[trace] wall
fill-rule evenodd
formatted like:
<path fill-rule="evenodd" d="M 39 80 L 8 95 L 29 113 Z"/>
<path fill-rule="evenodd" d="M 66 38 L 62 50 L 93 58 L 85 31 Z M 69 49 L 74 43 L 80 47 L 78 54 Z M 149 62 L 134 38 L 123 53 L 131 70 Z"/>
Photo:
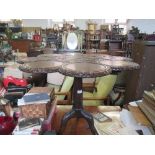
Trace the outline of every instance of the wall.
<path fill-rule="evenodd" d="M 143 33 L 151 34 L 151 33 L 155 32 L 155 19 L 129 19 L 127 22 L 127 30 L 130 30 L 132 26 L 138 27 L 139 30 Z"/>
<path fill-rule="evenodd" d="M 46 19 L 22 19 L 23 23 L 23 27 L 37 27 L 46 28 L 51 26 L 52 22 L 52 20 Z"/>
<path fill-rule="evenodd" d="M 53 25 L 52 19 L 22 19 L 23 21 L 23 26 L 26 27 L 40 27 L 45 28 L 52 27 Z M 88 19 L 76 19 L 74 20 L 75 26 L 76 26 L 80 28 L 81 29 L 85 30 L 87 29 L 87 25 Z M 101 19 L 91 19 L 91 21 L 97 23 L 97 29 L 99 29 L 101 24 L 103 23 L 103 20 Z"/>
<path fill-rule="evenodd" d="M 88 28 L 87 25 L 87 24 L 89 20 L 87 19 L 75 19 L 74 22 L 75 22 L 75 26 L 79 27 L 80 29 L 85 30 Z M 104 22 L 104 20 L 102 19 L 91 19 L 91 22 L 93 22 L 97 24 L 97 29 L 100 29 L 100 24 L 101 26 Z"/>
<path fill-rule="evenodd" d="M 132 26 L 135 26 L 139 28 L 141 32 L 145 33 L 145 32 L 149 34 L 154 32 L 155 30 L 155 19 L 128 19 L 127 24 L 127 30 L 131 29 Z M 23 19 L 23 26 L 26 27 L 40 27 L 45 28 L 52 27 L 53 24 L 52 19 Z M 88 19 L 75 19 L 74 22 L 75 22 L 75 26 L 79 27 L 81 29 L 85 30 L 87 29 L 87 25 Z M 91 21 L 97 23 L 97 29 L 99 29 L 101 24 L 104 24 L 105 22 L 105 20 L 103 19 L 91 19 Z"/>

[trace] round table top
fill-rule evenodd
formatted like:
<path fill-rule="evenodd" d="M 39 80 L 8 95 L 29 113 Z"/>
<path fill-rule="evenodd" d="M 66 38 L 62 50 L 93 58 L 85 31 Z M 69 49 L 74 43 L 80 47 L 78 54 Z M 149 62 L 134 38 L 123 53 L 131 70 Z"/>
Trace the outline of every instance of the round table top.
<path fill-rule="evenodd" d="M 78 63 L 80 61 L 97 62 L 99 60 L 103 60 L 103 59 L 107 60 L 126 61 L 132 61 L 132 59 L 130 58 L 122 57 L 118 56 L 114 56 L 97 54 L 88 54 L 72 53 L 69 53 L 65 54 L 42 54 L 36 57 L 29 57 L 17 60 L 17 62 L 21 64 L 30 62 L 39 61 L 37 60 L 45 61 L 49 61 L 49 60 L 61 62 L 72 62 L 70 61 L 76 62 L 76 59 Z"/>
<path fill-rule="evenodd" d="M 65 59 L 63 58 L 67 59 L 72 58 L 77 59 L 75 58 L 80 58 L 85 54 L 77 53 L 64 53 L 62 54 L 42 54 L 38 56 L 38 58 L 49 57 L 47 58 L 56 59 L 54 58 Z"/>
<path fill-rule="evenodd" d="M 112 72 L 111 67 L 103 65 L 98 64 L 94 64 L 85 62 L 75 62 L 73 63 L 65 64 L 60 67 L 59 72 L 65 75 L 70 76 L 76 77 L 89 78 L 87 77 L 91 78 L 98 77 L 110 74 Z"/>
<path fill-rule="evenodd" d="M 43 51 L 43 48 L 35 47 L 30 49 L 31 52 L 35 51 L 39 51 L 37 52 L 42 51 Z"/>
<path fill-rule="evenodd" d="M 122 61 L 108 60 L 100 60 L 96 63 L 106 65 L 111 67 L 113 71 L 119 71 L 132 70 L 139 69 L 140 68 L 139 64 L 135 63 L 136 62 L 126 61 Z"/>
<path fill-rule="evenodd" d="M 25 57 L 27 58 L 18 59 L 16 62 L 20 64 L 28 63 L 29 62 L 33 62 L 38 60 L 37 57 Z"/>
<path fill-rule="evenodd" d="M 50 61 L 34 61 L 36 62 L 31 62 L 20 65 L 19 68 L 21 70 L 24 72 L 33 73 L 49 73 L 58 72 L 59 68 L 62 64 L 62 62 Z"/>
<path fill-rule="evenodd" d="M 91 68 L 90 67 L 88 71 L 85 67 L 87 74 L 92 69 L 92 72 L 95 72 L 94 67 L 95 66 L 99 67 L 101 71 L 101 69 L 99 66 L 105 65 L 104 68 L 105 66 L 112 67 L 110 68 L 114 71 L 119 71 L 130 70 L 139 69 L 139 65 L 136 63 L 132 62 L 132 59 L 124 57 L 116 56 L 105 55 L 97 54 L 90 54 L 72 53 L 68 53 L 66 54 L 46 54 L 40 55 L 37 57 L 31 57 L 18 60 L 18 63 L 25 64 L 21 66 L 20 65 L 20 69 L 25 72 L 40 73 L 51 73 L 59 70 L 59 67 L 61 71 L 62 70 L 61 65 L 63 66 L 67 64 L 69 65 L 70 64 L 75 64 L 74 68 L 75 67 L 79 72 L 81 69 L 81 72 L 83 68 L 82 64 L 86 66 L 87 66 L 89 65 L 93 67 Z M 80 75 L 82 75 L 86 78 L 86 74 L 84 73 Z M 90 75 L 87 75 L 87 77 L 90 77 Z M 103 69 L 103 73 L 104 71 L 106 69 Z M 67 74 L 69 73 L 67 72 L 66 72 Z M 97 75 L 92 75 L 95 76 Z"/>
<path fill-rule="evenodd" d="M 67 61 L 63 58 L 65 57 L 59 54 L 42 54 L 36 57 L 28 57 L 21 59 L 17 60 L 17 63 L 21 64 L 33 62 L 42 61 L 51 61 L 49 60 L 54 61 L 62 62 Z"/>
<path fill-rule="evenodd" d="M 111 60 L 114 61 L 112 60 L 119 61 L 134 61 L 130 58 L 118 56 L 104 55 L 97 55 L 96 58 L 101 59 Z"/>
<path fill-rule="evenodd" d="M 41 54 L 37 56 L 37 58 L 44 57 L 50 57 L 51 58 L 61 56 L 60 54 Z"/>

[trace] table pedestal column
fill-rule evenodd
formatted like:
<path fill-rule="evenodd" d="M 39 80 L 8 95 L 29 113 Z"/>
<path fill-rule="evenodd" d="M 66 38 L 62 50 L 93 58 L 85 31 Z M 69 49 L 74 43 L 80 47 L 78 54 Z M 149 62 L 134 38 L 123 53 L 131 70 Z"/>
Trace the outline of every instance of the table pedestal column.
<path fill-rule="evenodd" d="M 89 113 L 85 111 L 84 112 L 82 99 L 83 97 L 82 82 L 82 78 L 75 77 L 74 81 L 73 90 L 73 106 L 71 111 L 65 114 L 63 118 L 62 119 L 60 128 L 59 133 L 60 134 L 62 134 L 65 129 L 66 126 L 68 121 L 72 118 L 83 118 L 87 120 L 89 126 L 92 133 L 93 134 L 98 134 L 94 126 L 94 121 L 93 116 Z"/>

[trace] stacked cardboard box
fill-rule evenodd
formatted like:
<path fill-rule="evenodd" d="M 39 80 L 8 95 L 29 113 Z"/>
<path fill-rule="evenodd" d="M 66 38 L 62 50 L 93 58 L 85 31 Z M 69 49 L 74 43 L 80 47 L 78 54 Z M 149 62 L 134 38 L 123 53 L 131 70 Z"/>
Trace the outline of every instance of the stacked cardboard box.
<path fill-rule="evenodd" d="M 152 124 L 155 130 L 155 90 L 151 90 L 153 91 L 144 91 L 142 102 L 142 103 L 139 104 L 140 109 L 141 109 L 150 121 Z"/>

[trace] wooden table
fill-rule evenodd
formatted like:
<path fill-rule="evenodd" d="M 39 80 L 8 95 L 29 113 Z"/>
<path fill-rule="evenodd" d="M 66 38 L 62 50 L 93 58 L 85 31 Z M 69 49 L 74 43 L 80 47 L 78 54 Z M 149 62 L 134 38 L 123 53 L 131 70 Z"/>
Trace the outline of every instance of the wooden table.
<path fill-rule="evenodd" d="M 62 134 L 69 120 L 74 117 L 80 118 L 84 118 L 88 123 L 92 133 L 97 134 L 95 127 L 94 129 L 94 124 L 92 115 L 88 112 L 87 112 L 83 109 L 82 96 L 83 98 L 82 82 L 82 78 L 91 78 L 103 76 L 113 73 L 114 74 L 124 70 L 131 70 L 138 69 L 139 65 L 131 61 L 126 58 L 115 57 L 111 56 L 92 55 L 78 54 L 49 54 L 44 56 L 40 56 L 36 58 L 32 58 L 29 62 L 29 60 L 18 68 L 25 72 L 36 73 L 48 73 L 59 72 L 67 76 L 71 76 L 76 78 L 74 78 L 73 91 L 73 105 L 72 110 L 65 114 L 62 120 L 61 125 L 59 132 L 59 134 Z"/>
<path fill-rule="evenodd" d="M 82 99 L 83 97 L 82 78 L 91 78 L 103 76 L 110 74 L 112 70 L 111 69 L 110 67 L 102 65 L 89 63 L 81 62 L 73 62 L 75 63 L 65 64 L 59 68 L 59 72 L 65 75 L 74 77 L 73 90 L 73 105 L 72 110 L 65 114 L 62 120 L 60 128 L 59 134 L 62 134 L 68 122 L 71 118 L 84 118 L 88 123 L 91 130 L 93 134 L 97 134 L 97 132 L 94 126 L 94 121 L 92 115 L 84 110 L 83 107 L 83 103 Z"/>
<path fill-rule="evenodd" d="M 66 128 L 63 133 L 65 135 L 92 135 L 92 133 L 86 121 L 87 120 L 82 119 L 72 118 L 67 124 Z M 56 112 L 52 120 L 52 125 L 51 123 L 52 129 L 56 131 L 56 133 L 59 132 L 60 127 L 61 123 L 61 121 L 64 115 L 72 109 L 72 106 L 64 105 L 57 105 L 56 110 Z M 98 111 L 102 112 L 119 111 L 121 110 L 119 106 L 97 106 L 99 107 L 92 106 L 88 106 L 83 108 L 90 113 L 96 112 Z"/>

